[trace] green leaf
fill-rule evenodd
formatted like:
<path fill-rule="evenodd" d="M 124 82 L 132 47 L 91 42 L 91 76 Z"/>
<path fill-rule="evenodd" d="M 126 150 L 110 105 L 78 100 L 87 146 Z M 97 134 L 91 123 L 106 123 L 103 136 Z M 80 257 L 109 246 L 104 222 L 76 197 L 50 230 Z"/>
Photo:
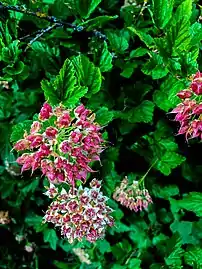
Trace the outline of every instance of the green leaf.
<path fill-rule="evenodd" d="M 88 88 L 86 87 L 82 87 L 76 86 L 72 92 L 68 92 L 67 99 L 64 100 L 63 103 L 64 106 L 71 108 L 78 104 L 80 100 L 80 98 L 81 98 L 88 92 Z"/>
<path fill-rule="evenodd" d="M 70 0 L 66 0 L 65 3 L 67 6 L 68 7 L 72 10 L 75 15 L 78 14 L 83 18 L 88 18 L 90 15 L 96 8 L 100 3 L 103 0 Z"/>
<path fill-rule="evenodd" d="M 169 175 L 173 169 L 182 164 L 186 159 L 186 158 L 175 152 L 167 151 L 156 165 L 157 169 L 161 171 L 164 175 Z"/>
<path fill-rule="evenodd" d="M 168 199 L 173 196 L 175 196 L 179 194 L 179 187 L 178 189 L 177 185 L 170 185 L 163 187 L 162 187 L 158 185 L 153 185 L 152 187 L 152 191 L 155 197 L 166 199 Z"/>
<path fill-rule="evenodd" d="M 86 30 L 91 31 L 96 28 L 101 27 L 102 27 L 107 23 L 110 21 L 115 19 L 119 17 L 117 16 L 109 16 L 103 15 L 105 16 L 99 16 L 95 18 L 91 19 L 88 20 L 78 25 L 81 26 L 82 26 L 86 28 Z"/>
<path fill-rule="evenodd" d="M 37 232 L 41 230 L 43 226 L 42 225 L 42 219 L 43 219 L 42 217 L 37 215 L 33 213 L 30 213 L 30 214 L 26 216 L 25 221 L 25 222 L 29 227 L 33 227 L 36 231 Z"/>
<path fill-rule="evenodd" d="M 110 44 L 110 45 L 115 52 L 118 53 L 123 54 L 126 49 L 128 49 L 129 45 L 128 40 L 126 36 L 123 31 L 107 31 L 107 36 L 109 40 Z"/>
<path fill-rule="evenodd" d="M 189 246 L 189 247 L 186 251 L 184 255 L 185 263 L 189 265 L 193 268 L 199 269 L 202 268 L 202 249 L 198 246 Z"/>
<path fill-rule="evenodd" d="M 154 104 L 151 101 L 145 100 L 138 106 L 134 108 L 129 111 L 128 116 L 128 118 L 129 122 L 134 123 L 142 122 L 147 123 L 151 122 L 153 117 L 154 108 Z"/>
<path fill-rule="evenodd" d="M 13 126 L 12 129 L 12 133 L 10 139 L 11 142 L 16 142 L 21 139 L 23 139 L 23 137 L 26 130 L 28 132 L 30 130 L 32 122 L 31 120 L 27 120 L 23 122 Z"/>
<path fill-rule="evenodd" d="M 4 166 L 0 166 L 0 175 L 2 175 L 5 170 L 5 167 Z"/>
<path fill-rule="evenodd" d="M 105 72 L 110 71 L 113 66 L 112 63 L 112 56 L 108 49 L 107 43 L 104 40 L 104 45 L 101 56 L 100 61 L 99 67 L 100 65 L 100 70 L 101 72 Z"/>
<path fill-rule="evenodd" d="M 153 95 L 153 99 L 157 106 L 163 110 L 167 112 L 168 112 L 168 110 L 175 107 L 180 101 L 179 97 L 176 96 L 176 95 L 180 90 L 184 89 L 184 84 L 176 78 L 171 76 L 170 76 L 161 84 L 160 89 L 161 90 L 156 90 Z"/>
<path fill-rule="evenodd" d="M 50 82 L 46 80 L 42 80 L 41 83 L 41 87 L 44 93 L 46 101 L 47 101 L 52 105 L 57 105 L 60 101 L 60 99 L 58 97 L 57 92 L 56 92 L 54 87 L 53 86 Z"/>
<path fill-rule="evenodd" d="M 174 0 L 170 0 L 166 1 L 162 0 L 152 0 L 152 9 L 154 17 L 154 19 L 156 26 L 162 29 L 165 28 L 165 27 L 169 21 L 171 19 L 172 15 Z"/>
<path fill-rule="evenodd" d="M 114 115 L 113 111 L 109 111 L 107 107 L 101 107 L 96 113 L 96 121 L 102 126 L 106 125 L 113 120 Z"/>
<path fill-rule="evenodd" d="M 68 59 L 66 59 L 60 71 L 53 84 L 53 86 L 60 100 L 61 101 L 62 101 L 67 98 L 70 92 L 72 93 L 74 89 L 76 82 L 77 82 L 75 74 L 75 70 L 73 65 L 71 61 Z"/>
<path fill-rule="evenodd" d="M 136 29 L 132 27 L 128 27 L 129 30 L 134 34 L 138 36 L 143 43 L 145 43 L 145 44 L 148 48 L 152 48 L 152 47 L 154 43 L 154 39 L 148 34 L 142 31 L 143 30 Z"/>
<path fill-rule="evenodd" d="M 165 77 L 168 73 L 169 71 L 164 62 L 162 57 L 156 53 L 150 52 L 151 57 L 149 61 L 144 64 L 144 65 L 141 70 L 142 70 L 143 73 L 147 75 L 151 75 L 153 79 L 159 79 Z"/>
<path fill-rule="evenodd" d="M 21 189 L 21 192 L 25 195 L 26 195 L 30 192 L 34 192 L 38 186 L 39 184 L 39 179 L 37 178 L 33 180 L 32 179 L 31 183 L 27 184 L 26 186 Z"/>
<path fill-rule="evenodd" d="M 81 86 L 88 87 L 88 94 L 85 96 L 89 98 L 94 94 L 96 93 L 101 89 L 101 85 L 102 79 L 100 69 L 93 64 L 87 57 L 83 55 L 79 55 L 79 56 L 73 58 L 72 61 L 74 68 L 75 68 L 77 77 L 79 82 L 80 82 Z"/>
<path fill-rule="evenodd" d="M 141 269 L 140 264 L 141 266 L 141 260 L 136 258 L 131 258 L 129 262 L 128 267 L 130 269 Z"/>
<path fill-rule="evenodd" d="M 195 45 L 199 44 L 199 46 L 202 39 L 202 27 L 201 23 L 197 22 L 196 22 L 192 25 L 191 25 L 190 29 L 191 41 L 191 45 L 195 46 Z"/>
<path fill-rule="evenodd" d="M 107 252 L 111 252 L 111 247 L 108 241 L 104 240 L 100 240 L 96 242 L 96 246 L 98 247 L 101 254 L 103 254 Z"/>
<path fill-rule="evenodd" d="M 178 232 L 180 234 L 182 241 L 183 244 L 193 244 L 197 243 L 197 241 L 192 235 L 192 224 L 194 223 L 187 221 L 180 221 L 176 220 L 170 225 L 170 229 L 171 229 L 173 233 Z"/>
<path fill-rule="evenodd" d="M 50 245 L 50 247 L 54 250 L 56 250 L 57 246 L 58 238 L 56 233 L 54 229 L 45 229 L 44 234 L 44 242 L 48 242 Z"/>
<path fill-rule="evenodd" d="M 19 42 L 20 41 L 16 40 L 14 41 L 7 46 L 9 47 L 3 47 L 2 50 L 2 56 L 1 54 L 2 61 L 7 62 L 5 63 L 11 64 L 16 62 L 21 52 L 21 51 L 18 47 Z"/>
<path fill-rule="evenodd" d="M 181 200 L 178 201 L 178 206 L 187 210 L 190 211 L 194 212 L 198 217 L 202 217 L 202 193 L 196 192 L 191 192 Z"/>
<path fill-rule="evenodd" d="M 177 269 L 178 268 L 173 266 L 178 266 L 182 264 L 181 257 L 183 256 L 184 250 L 181 248 L 182 244 L 180 237 L 176 234 L 175 234 L 168 240 L 167 241 L 167 252 L 169 255 L 168 257 L 164 258 L 166 265 L 171 266 L 172 266 Z"/>
<path fill-rule="evenodd" d="M 142 47 L 138 48 L 134 50 L 133 49 L 130 53 L 130 58 L 140 57 L 146 55 L 148 52 L 148 50 L 144 48 L 140 48 Z"/>
<path fill-rule="evenodd" d="M 172 19 L 170 28 L 168 30 L 167 35 L 167 39 L 168 45 L 173 51 L 173 55 L 175 55 L 180 51 L 187 51 L 190 41 L 190 28 L 189 30 L 190 24 L 190 20 L 192 9 L 192 0 L 186 0 L 182 2 L 182 3 L 177 9 L 175 14 Z"/>

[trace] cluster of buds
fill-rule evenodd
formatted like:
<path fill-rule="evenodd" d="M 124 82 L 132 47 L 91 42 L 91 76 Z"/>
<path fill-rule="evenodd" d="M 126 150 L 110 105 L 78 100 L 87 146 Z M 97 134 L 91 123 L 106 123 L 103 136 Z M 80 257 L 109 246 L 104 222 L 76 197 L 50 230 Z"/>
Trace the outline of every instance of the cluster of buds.
<path fill-rule="evenodd" d="M 128 179 L 126 176 L 122 181 L 119 187 L 116 188 L 114 193 L 113 195 L 113 199 L 120 203 L 124 206 L 136 212 L 141 211 L 148 208 L 148 205 L 152 203 L 152 200 L 150 195 L 147 189 L 141 187 L 141 185 L 137 182 L 139 181 L 133 181 L 133 183 L 129 185 Z"/>
<path fill-rule="evenodd" d="M 93 242 L 104 237 L 107 226 L 114 226 L 114 221 L 110 214 L 112 210 L 106 203 L 108 198 L 104 196 L 100 190 L 101 186 L 101 182 L 95 179 L 93 179 L 90 184 L 90 188 L 83 188 L 82 185 L 77 189 L 71 189 L 67 192 L 64 188 L 60 191 L 52 183 L 45 194 L 50 198 L 54 199 L 50 205 L 44 217 L 44 222 L 49 222 L 53 223 L 57 227 L 59 227 L 63 236 L 71 243 L 76 240 L 80 241 L 85 238 L 88 242 Z"/>
<path fill-rule="evenodd" d="M 178 134 L 185 134 L 186 140 L 193 138 L 197 138 L 202 139 L 202 102 L 200 102 L 200 101 L 202 94 L 202 73 L 198 72 L 193 76 L 192 77 L 192 81 L 189 88 L 185 90 L 180 91 L 177 95 L 182 101 L 177 107 L 170 112 L 176 114 L 175 118 L 174 120 L 179 122 L 180 123 L 180 127 L 178 131 Z"/>
<path fill-rule="evenodd" d="M 5 224 L 3 225 L 8 224 L 9 224 L 11 220 L 10 220 L 9 216 L 9 212 L 7 211 L 0 211 L 0 224 Z"/>
<path fill-rule="evenodd" d="M 75 184 L 75 180 L 79 180 L 85 183 L 88 172 L 95 172 L 90 168 L 89 164 L 94 161 L 100 161 L 99 156 L 104 148 L 104 143 L 100 131 L 101 127 L 95 122 L 95 115 L 89 110 L 82 105 L 78 106 L 75 110 L 68 110 L 62 105 L 55 107 L 51 106 L 46 102 L 41 109 L 38 117 L 38 121 L 34 121 L 31 127 L 29 134 L 25 132 L 24 138 L 18 141 L 14 146 L 15 150 L 24 152 L 17 160 L 18 164 L 22 165 L 22 171 L 29 170 L 35 171 L 37 169 L 41 169 L 43 175 L 44 175 L 54 184 L 66 182 L 74 186 Z"/>

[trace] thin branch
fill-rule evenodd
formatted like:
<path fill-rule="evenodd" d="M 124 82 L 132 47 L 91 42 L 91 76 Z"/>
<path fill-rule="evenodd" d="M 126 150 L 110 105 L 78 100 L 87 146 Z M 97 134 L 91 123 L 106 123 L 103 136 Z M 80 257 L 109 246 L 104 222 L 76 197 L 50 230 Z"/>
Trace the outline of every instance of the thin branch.
<path fill-rule="evenodd" d="M 11 6 L 0 2 L 0 9 L 4 9 L 10 11 L 8 10 L 14 11 L 28 15 L 36 17 L 40 19 L 45 20 L 51 23 L 62 24 L 60 25 L 66 26 L 73 29 L 75 31 L 80 32 L 86 29 L 82 26 L 78 26 L 76 25 L 57 18 L 53 16 L 50 16 L 45 13 L 39 12 L 34 12 L 26 9 L 26 8 L 18 6 L 19 5 L 13 6 Z M 93 30 L 92 33 L 95 36 L 101 39 L 105 40 L 107 39 L 106 35 L 105 35 L 100 32 L 96 30 Z"/>
<path fill-rule="evenodd" d="M 39 31 L 41 32 L 37 34 L 35 38 L 34 38 L 30 41 L 25 49 L 25 53 L 29 47 L 42 36 L 46 33 L 51 31 L 53 29 L 57 27 L 63 26 L 63 25 L 59 23 L 57 23 L 53 24 L 53 25 Z"/>

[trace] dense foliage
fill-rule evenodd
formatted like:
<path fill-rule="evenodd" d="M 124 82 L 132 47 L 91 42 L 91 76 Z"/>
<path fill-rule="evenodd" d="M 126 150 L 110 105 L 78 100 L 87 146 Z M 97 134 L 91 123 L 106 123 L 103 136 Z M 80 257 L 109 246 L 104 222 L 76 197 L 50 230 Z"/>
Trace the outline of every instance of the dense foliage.
<path fill-rule="evenodd" d="M 191 129 L 179 133 L 180 125 L 176 119 L 187 123 L 185 118 L 176 117 L 176 113 L 169 113 L 179 105 L 186 94 L 190 99 L 190 88 L 195 93 L 193 102 L 197 102 L 197 125 L 201 120 L 201 81 L 200 75 L 192 76 L 202 69 L 201 61 L 202 17 L 199 0 L 111 0 L 49 0 L 29 1 L 7 0 L 0 3 L 0 193 L 1 197 L 0 216 L 1 255 L 0 260 L 0 268 L 59 268 L 63 269 L 70 268 L 157 269 L 202 268 L 202 205 L 201 125 L 190 135 L 183 135 Z M 89 182 L 95 177 L 102 181 L 101 192 L 109 198 L 106 208 L 113 209 L 112 215 L 116 225 L 107 228 L 104 239 L 94 240 L 68 241 L 52 224 L 42 222 L 48 207 L 52 201 L 44 193 L 51 177 L 48 168 L 44 177 L 37 168 L 30 171 L 24 166 L 22 174 L 19 159 L 21 155 L 14 149 L 17 142 L 29 131 L 33 121 L 37 122 L 39 111 L 42 118 L 47 116 L 47 110 L 40 110 L 46 101 L 53 107 L 61 105 L 72 111 L 82 103 L 94 113 L 95 121 L 100 125 L 105 148 L 94 160 L 91 153 L 85 167 L 87 172 L 83 178 L 88 195 L 90 195 Z M 137 206 L 133 207 L 119 196 L 120 190 L 127 189 L 128 183 L 137 184 L 138 180 L 143 185 L 136 193 L 145 195 L 146 204 L 141 204 L 137 197 Z M 51 121 L 46 139 L 51 140 L 57 130 Z M 28 143 L 39 143 L 32 139 Z M 74 199 L 79 203 L 76 192 Z M 96 197 L 93 202 L 100 204 Z M 93 129 L 92 135 L 99 130 Z M 196 121 L 195 114 L 191 120 Z M 59 130 L 64 125 L 58 125 Z"/>

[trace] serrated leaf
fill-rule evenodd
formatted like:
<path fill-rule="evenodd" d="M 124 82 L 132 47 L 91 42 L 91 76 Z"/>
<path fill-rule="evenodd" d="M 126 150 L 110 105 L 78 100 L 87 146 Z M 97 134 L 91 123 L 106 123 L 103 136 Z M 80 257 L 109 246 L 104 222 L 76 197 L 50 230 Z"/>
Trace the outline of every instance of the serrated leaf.
<path fill-rule="evenodd" d="M 92 12 L 93 12 L 100 3 L 103 0 L 70 0 L 66 0 L 65 2 L 66 6 L 72 10 L 75 15 L 78 14 L 83 18 L 88 18 Z"/>
<path fill-rule="evenodd" d="M 52 105 L 56 105 L 60 102 L 60 98 L 59 100 L 58 95 L 53 86 L 48 80 L 42 80 L 41 83 L 41 87 L 44 93 L 45 97 L 46 100 Z"/>
<path fill-rule="evenodd" d="M 142 70 L 143 73 L 147 75 L 151 75 L 153 79 L 159 79 L 165 77 L 168 73 L 169 71 L 163 60 L 163 58 L 159 55 L 155 53 L 151 52 L 150 53 L 151 57 L 149 61 L 144 64 L 141 70 Z"/>
<path fill-rule="evenodd" d="M 181 200 L 180 200 L 177 202 L 179 207 L 186 209 L 186 210 L 194 212 L 198 217 L 202 217 L 202 193 L 196 192 L 190 192 L 190 193 Z"/>
<path fill-rule="evenodd" d="M 111 48 L 116 52 L 121 54 L 124 53 L 124 52 L 129 46 L 128 40 L 127 39 L 125 35 L 124 36 L 124 32 L 118 31 L 107 31 L 107 36 L 109 40 Z"/>
<path fill-rule="evenodd" d="M 36 232 L 41 230 L 42 226 L 42 217 L 33 213 L 30 213 L 30 214 L 26 216 L 25 221 L 25 222 L 29 227 L 33 227 L 36 231 Z"/>
<path fill-rule="evenodd" d="M 173 55 L 175 55 L 180 51 L 186 51 L 189 45 L 190 41 L 190 29 L 189 31 L 190 24 L 190 20 L 192 9 L 192 0 L 186 0 L 182 2 L 182 3 L 177 9 L 175 14 L 172 19 L 170 28 L 168 29 L 167 33 L 167 37 L 168 45 L 173 51 Z"/>
<path fill-rule="evenodd" d="M 148 50 L 144 48 L 140 48 L 142 47 L 138 48 L 134 50 L 133 49 L 130 53 L 130 58 L 140 57 L 146 55 L 148 52 Z"/>
<path fill-rule="evenodd" d="M 179 103 L 180 99 L 176 95 L 180 90 L 184 89 L 184 84 L 180 81 L 175 78 L 175 77 L 169 76 L 162 84 L 161 83 L 160 90 L 156 90 L 153 95 L 153 99 L 157 106 L 163 110 L 167 112 L 169 109 L 173 108 Z"/>
<path fill-rule="evenodd" d="M 44 242 L 48 242 L 50 245 L 50 247 L 54 250 L 56 250 L 57 246 L 58 238 L 56 233 L 54 229 L 45 229 L 44 234 Z"/>
<path fill-rule="evenodd" d="M 154 43 L 154 39 L 148 34 L 142 31 L 143 30 L 136 29 L 133 27 L 128 27 L 128 28 L 131 32 L 139 37 L 142 42 L 144 42 L 147 47 L 150 48 L 152 47 Z"/>
<path fill-rule="evenodd" d="M 192 224 L 194 223 L 187 221 L 181 221 L 175 220 L 170 226 L 170 228 L 173 233 L 178 232 L 180 234 L 182 241 L 183 244 L 193 244 L 197 243 L 197 241 L 192 235 Z"/>
<path fill-rule="evenodd" d="M 157 169 L 161 171 L 163 174 L 168 176 L 172 171 L 172 169 L 173 169 L 182 164 L 186 159 L 186 158 L 179 154 L 175 152 L 167 151 L 159 161 L 156 165 Z"/>
<path fill-rule="evenodd" d="M 37 178 L 31 181 L 31 182 L 21 189 L 21 192 L 25 195 L 26 195 L 30 192 L 34 192 L 38 186 L 39 184 L 39 179 Z"/>
<path fill-rule="evenodd" d="M 11 142 L 15 142 L 21 139 L 23 139 L 23 137 L 26 130 L 28 132 L 30 130 L 32 122 L 31 120 L 27 120 L 23 122 L 13 126 L 12 129 L 12 133 L 10 139 Z"/>
<path fill-rule="evenodd" d="M 202 268 L 202 249 L 198 246 L 190 246 L 186 251 L 184 255 L 185 263 L 193 267 L 194 268 L 198 269 Z"/>
<path fill-rule="evenodd" d="M 89 98 L 94 94 L 96 93 L 101 89 L 101 85 L 102 79 L 100 69 L 93 64 L 87 57 L 83 55 L 79 55 L 79 56 L 73 58 L 72 61 L 74 67 L 76 71 L 76 74 L 81 86 L 88 87 L 88 94 L 85 96 Z"/>
<path fill-rule="evenodd" d="M 96 121 L 102 126 L 106 125 L 113 120 L 114 113 L 112 112 L 114 111 L 109 111 L 107 107 L 101 107 L 96 113 Z"/>
<path fill-rule="evenodd" d="M 152 0 L 152 9 L 154 17 L 154 19 L 156 26 L 162 29 L 165 28 L 165 27 L 169 21 L 171 19 L 172 15 L 174 0 L 170 0 L 166 1 L 162 0 Z"/>
<path fill-rule="evenodd" d="M 111 70 L 112 66 L 113 66 L 112 63 L 112 54 L 109 52 L 108 47 L 106 42 L 104 40 L 104 45 L 100 59 L 100 65 L 99 63 L 100 69 L 101 72 L 106 72 L 110 70 Z"/>
<path fill-rule="evenodd" d="M 86 87 L 82 87 L 76 86 L 73 91 L 68 93 L 67 99 L 64 100 L 63 103 L 64 106 L 71 108 L 78 104 L 80 100 L 80 98 L 81 98 L 88 92 L 88 88 Z"/>
<path fill-rule="evenodd" d="M 74 66 L 73 66 L 72 62 L 68 59 L 66 59 L 60 71 L 58 76 L 55 79 L 53 86 L 60 100 L 63 101 L 63 100 L 68 98 L 70 92 L 71 94 L 74 90 L 75 85 L 77 81 L 76 79 Z"/>
<path fill-rule="evenodd" d="M 182 264 L 181 257 L 183 256 L 184 250 L 181 248 L 182 244 L 180 237 L 176 234 L 175 234 L 168 240 L 167 241 L 167 253 L 169 253 L 169 256 L 166 258 L 164 258 L 166 265 L 171 266 L 178 266 Z M 177 269 L 177 267 L 173 267 L 175 268 Z"/>
<path fill-rule="evenodd" d="M 100 240 L 96 242 L 97 249 L 98 247 L 100 252 L 102 254 L 103 254 L 107 252 L 111 252 L 111 247 L 108 241 L 104 240 Z"/>
<path fill-rule="evenodd" d="M 132 109 L 129 112 L 128 118 L 129 122 L 134 123 L 142 122 L 147 123 L 151 122 L 153 117 L 154 108 L 154 104 L 151 101 L 145 100 L 138 106 Z"/>
<path fill-rule="evenodd" d="M 175 196 L 179 194 L 179 189 L 177 185 L 170 185 L 163 187 L 162 187 L 158 185 L 153 185 L 152 187 L 152 191 L 155 197 L 166 199 L 169 199 L 170 197 Z"/>

